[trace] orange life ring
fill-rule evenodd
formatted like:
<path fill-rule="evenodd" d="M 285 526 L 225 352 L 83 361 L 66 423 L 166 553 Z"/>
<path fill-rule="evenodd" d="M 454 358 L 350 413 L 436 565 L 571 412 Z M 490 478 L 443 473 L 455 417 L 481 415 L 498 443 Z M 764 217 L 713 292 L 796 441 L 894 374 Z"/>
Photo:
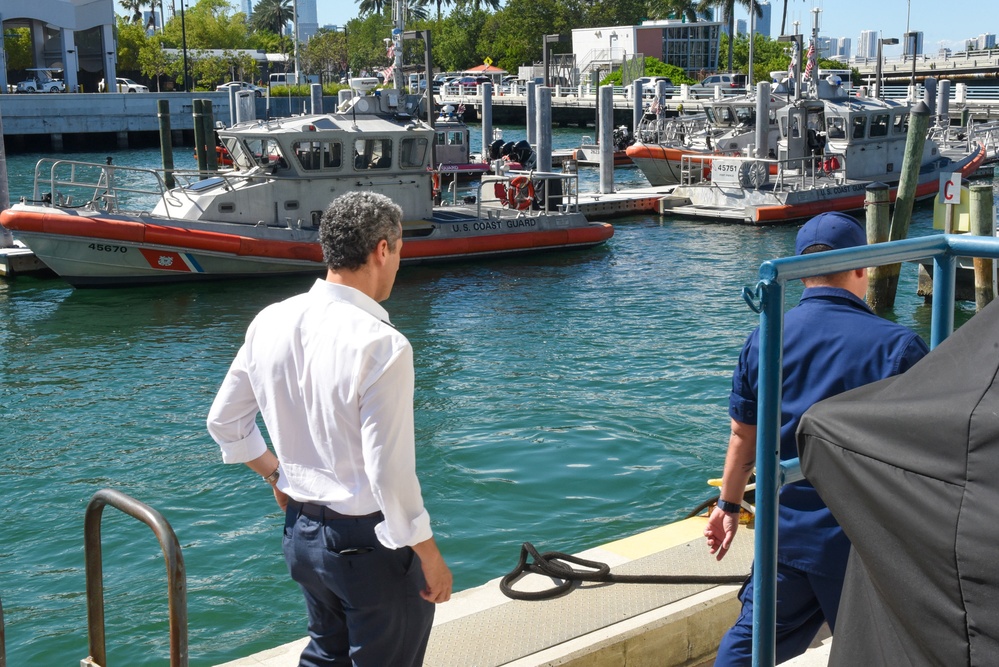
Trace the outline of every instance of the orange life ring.
<path fill-rule="evenodd" d="M 518 210 L 527 210 L 531 205 L 534 199 L 535 191 L 533 183 L 530 179 L 525 176 L 514 176 L 509 183 L 506 194 L 506 199 L 507 205 Z"/>
<path fill-rule="evenodd" d="M 432 172 L 431 176 L 433 193 L 435 194 L 441 192 L 441 178 L 439 172 Z"/>

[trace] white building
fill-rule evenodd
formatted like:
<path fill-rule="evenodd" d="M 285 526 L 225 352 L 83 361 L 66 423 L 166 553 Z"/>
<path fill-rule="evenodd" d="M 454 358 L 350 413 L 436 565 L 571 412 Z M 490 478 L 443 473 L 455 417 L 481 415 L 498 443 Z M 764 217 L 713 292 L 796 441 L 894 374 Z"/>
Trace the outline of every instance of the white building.
<path fill-rule="evenodd" d="M 877 31 L 870 30 L 866 30 L 861 32 L 858 42 L 857 59 L 875 59 L 877 56 L 877 45 L 879 37 Z"/>
<path fill-rule="evenodd" d="M 977 44 L 976 45 L 978 50 L 988 50 L 996 47 L 996 34 L 982 33 L 976 40 Z"/>

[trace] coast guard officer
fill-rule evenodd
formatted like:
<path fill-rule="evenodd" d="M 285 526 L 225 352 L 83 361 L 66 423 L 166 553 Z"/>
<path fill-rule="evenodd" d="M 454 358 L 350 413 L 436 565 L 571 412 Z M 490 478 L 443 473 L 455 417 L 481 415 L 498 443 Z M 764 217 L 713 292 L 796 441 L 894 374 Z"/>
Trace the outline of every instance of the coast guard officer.
<path fill-rule="evenodd" d="M 926 345 L 913 331 L 875 315 L 864 302 L 868 281 L 866 268 L 804 279 L 805 288 L 799 304 L 785 315 L 780 459 L 797 458 L 795 434 L 801 415 L 816 401 L 906 371 L 929 351 Z M 779 497 L 776 654 L 778 664 L 804 652 L 824 622 L 834 630 L 850 543 L 810 482 L 802 481 L 784 486 Z M 748 337 L 735 370 L 729 404 L 731 428 L 720 499 L 704 532 L 710 552 L 720 561 L 726 554 L 737 531 L 740 504 L 755 463 L 757 431 L 759 329 Z M 832 211 L 815 216 L 802 227 L 796 237 L 796 255 L 866 245 L 866 231 L 853 217 Z M 721 642 L 715 667 L 752 664 L 753 575 L 740 592 L 741 614 Z"/>
<path fill-rule="evenodd" d="M 311 640 L 301 655 L 300 666 L 416 667 L 422 664 L 434 614 L 434 604 L 449 600 L 453 578 L 434 541 L 416 473 L 413 410 L 414 379 L 413 352 L 408 340 L 388 322 L 388 313 L 377 303 L 389 297 L 400 262 L 402 210 L 385 196 L 368 192 L 351 192 L 333 201 L 321 219 L 320 237 L 327 269 L 325 280 L 317 280 L 310 291 L 269 306 L 254 319 L 211 407 L 207 426 L 226 463 L 245 463 L 271 485 L 277 502 L 286 512 L 283 547 L 290 573 L 305 594 Z M 255 422 L 260 412 L 275 450 L 272 454 Z"/>

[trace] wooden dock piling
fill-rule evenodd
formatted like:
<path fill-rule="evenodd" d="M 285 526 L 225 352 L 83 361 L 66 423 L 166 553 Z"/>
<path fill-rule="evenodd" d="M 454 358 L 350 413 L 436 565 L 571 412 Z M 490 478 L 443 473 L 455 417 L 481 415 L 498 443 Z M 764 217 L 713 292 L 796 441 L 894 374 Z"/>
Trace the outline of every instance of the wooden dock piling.
<path fill-rule="evenodd" d="M 888 241 L 893 241 L 907 238 L 919 176 L 919 172 L 930 118 L 930 110 L 924 102 L 920 101 L 911 110 L 903 161 Z M 883 310 L 893 309 L 897 289 L 901 264 L 893 264 L 883 267 L 874 286 L 877 293 L 876 301 Z"/>
<path fill-rule="evenodd" d="M 889 213 L 889 186 L 883 183 L 878 182 L 867 185 L 865 204 L 867 240 L 868 245 L 889 241 L 891 219 Z M 886 309 L 885 305 L 887 279 L 885 275 L 887 266 L 869 267 L 869 280 L 866 300 L 869 305 L 876 313 Z M 897 272 L 895 276 L 897 282 Z"/>
<path fill-rule="evenodd" d="M 993 202 L 994 198 L 991 184 L 977 184 L 970 187 L 970 232 L 975 235 L 982 236 L 995 236 L 995 227 L 993 219 Z M 993 280 L 993 259 L 977 257 L 973 259 L 974 267 L 975 291 L 976 310 L 980 311 L 994 299 Z"/>

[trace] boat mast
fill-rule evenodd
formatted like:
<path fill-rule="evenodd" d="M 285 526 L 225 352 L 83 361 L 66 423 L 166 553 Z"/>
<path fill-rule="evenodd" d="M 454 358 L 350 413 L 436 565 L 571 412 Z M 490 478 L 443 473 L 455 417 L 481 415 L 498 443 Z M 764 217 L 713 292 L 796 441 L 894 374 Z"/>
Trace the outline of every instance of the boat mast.
<path fill-rule="evenodd" d="M 818 40 L 819 30 L 819 14 L 822 10 L 817 7 L 812 8 L 813 16 L 813 24 L 811 42 L 810 48 L 814 49 L 813 56 L 815 59 L 815 64 L 811 69 L 809 79 L 809 84 L 810 92 L 813 97 L 817 97 L 818 85 L 818 58 L 819 44 Z"/>
<path fill-rule="evenodd" d="M 404 13 L 405 9 L 404 0 L 393 0 L 393 15 L 394 27 L 392 31 L 392 39 L 394 60 L 393 69 L 393 82 L 395 90 L 402 90 L 404 85 L 403 76 L 403 45 Z"/>

